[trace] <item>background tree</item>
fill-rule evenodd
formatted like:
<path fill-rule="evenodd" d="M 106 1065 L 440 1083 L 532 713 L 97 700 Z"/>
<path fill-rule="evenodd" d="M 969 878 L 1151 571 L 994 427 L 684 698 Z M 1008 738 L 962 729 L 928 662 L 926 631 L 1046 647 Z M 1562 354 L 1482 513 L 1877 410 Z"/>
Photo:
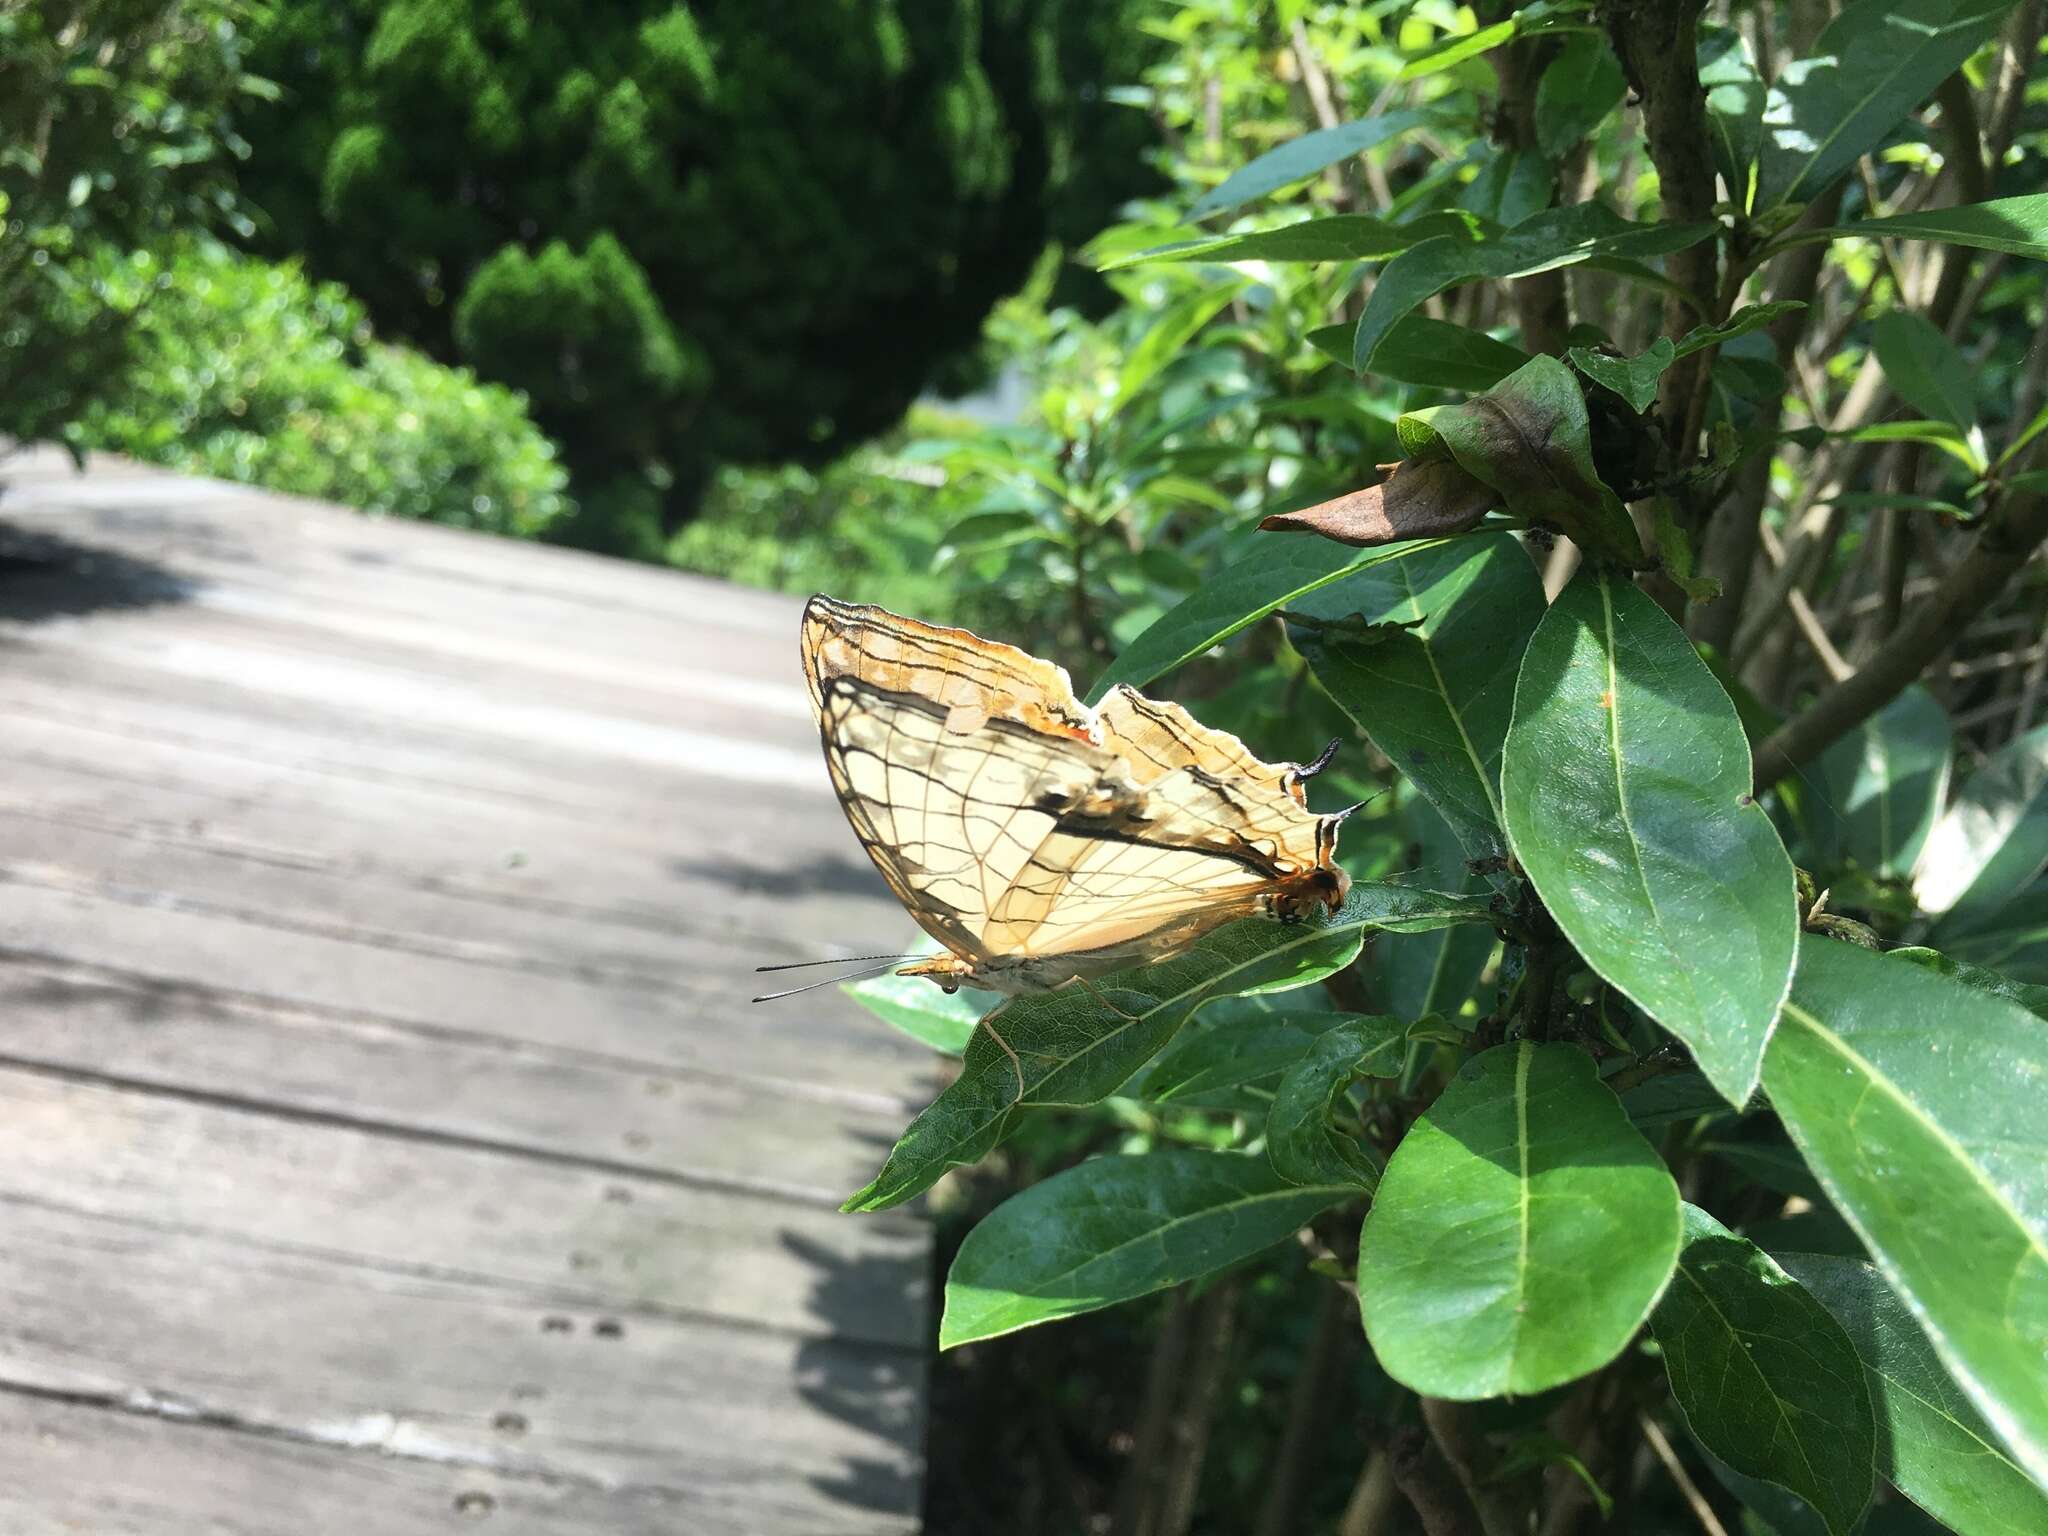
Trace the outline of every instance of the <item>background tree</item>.
<path fill-rule="evenodd" d="M 238 0 L 116 0 L 112 3 L 54 3 L 0 8 L 0 433 L 25 441 L 56 435 L 120 379 L 131 345 L 134 316 L 162 279 L 165 249 L 179 231 L 216 228 L 234 218 L 231 165 L 246 146 L 235 131 L 230 112 L 262 86 L 242 69 Z"/>
<path fill-rule="evenodd" d="M 257 65 L 284 87 L 276 107 L 256 122 L 245 188 L 267 214 L 264 240 L 352 287 L 379 324 L 526 391 L 570 463 L 584 512 L 567 536 L 606 547 L 647 551 L 692 508 L 708 469 L 720 460 L 824 460 L 893 423 L 938 368 L 974 345 L 991 303 L 1020 284 L 1047 241 L 1089 234 L 1148 174 L 1137 151 L 1148 125 L 1104 96 L 1145 44 L 1118 7 L 1049 0 L 762 7 L 744 0 L 592 7 L 476 0 L 355 0 L 277 6 L 256 50 Z"/>

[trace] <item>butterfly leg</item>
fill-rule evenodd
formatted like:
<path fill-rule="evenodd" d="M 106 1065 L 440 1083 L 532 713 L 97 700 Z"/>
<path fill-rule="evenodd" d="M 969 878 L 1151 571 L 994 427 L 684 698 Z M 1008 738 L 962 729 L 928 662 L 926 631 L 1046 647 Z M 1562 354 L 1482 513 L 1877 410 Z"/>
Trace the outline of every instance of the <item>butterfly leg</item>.
<path fill-rule="evenodd" d="M 1073 978 L 1099 1003 L 1112 1014 L 1131 1022 L 1140 1022 L 1139 1016 L 1132 1014 L 1113 1003 L 1085 977 L 1077 975 Z"/>
<path fill-rule="evenodd" d="M 1017 1084 L 1017 1102 L 1022 1103 L 1026 1090 L 1020 1057 L 995 1027 L 995 1019 L 1007 1009 L 1012 999 L 1006 998 L 980 1021 L 981 1027 L 1008 1057 L 1016 1074 Z"/>

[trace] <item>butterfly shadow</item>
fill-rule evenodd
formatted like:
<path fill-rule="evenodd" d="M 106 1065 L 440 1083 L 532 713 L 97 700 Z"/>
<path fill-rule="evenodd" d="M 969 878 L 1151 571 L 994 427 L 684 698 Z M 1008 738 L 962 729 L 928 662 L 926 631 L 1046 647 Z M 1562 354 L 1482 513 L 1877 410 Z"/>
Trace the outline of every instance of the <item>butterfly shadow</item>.
<path fill-rule="evenodd" d="M 808 1309 L 829 1331 L 800 1345 L 796 1363 L 797 1391 L 812 1408 L 859 1429 L 870 1439 L 871 1453 L 845 1455 L 836 1469 L 808 1474 L 811 1485 L 835 1502 L 870 1513 L 915 1517 L 920 1511 L 924 1483 L 930 1280 L 923 1221 L 901 1216 L 882 1217 L 920 1240 L 848 1258 L 790 1230 L 780 1235 L 783 1249 L 813 1269 Z M 891 1314 L 914 1319 L 916 1343 L 881 1342 L 874 1338 L 877 1322 Z"/>
<path fill-rule="evenodd" d="M 162 565 L 117 550 L 89 545 L 47 531 L 25 529 L 0 520 L 0 619 L 33 623 L 115 609 L 140 609 L 189 601 L 195 585 Z"/>

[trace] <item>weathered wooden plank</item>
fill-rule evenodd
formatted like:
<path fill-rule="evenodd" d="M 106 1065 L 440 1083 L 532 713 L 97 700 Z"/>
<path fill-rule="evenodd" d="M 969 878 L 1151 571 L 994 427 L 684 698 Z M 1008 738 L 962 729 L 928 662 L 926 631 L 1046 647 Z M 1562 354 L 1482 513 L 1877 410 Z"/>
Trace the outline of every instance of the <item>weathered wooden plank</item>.
<path fill-rule="evenodd" d="M 0 1062 L 57 1068 L 112 1084 L 127 1083 L 397 1132 L 518 1151 L 609 1168 L 834 1206 L 867 1177 L 904 1121 L 906 1110 L 884 1101 L 864 1105 L 848 1093 L 804 1093 L 801 1083 L 758 1085 L 627 1066 L 575 1050 L 553 1050 L 275 1005 L 195 987 L 157 984 L 111 971 L 0 960 Z"/>
<path fill-rule="evenodd" d="M 759 949 L 759 963 L 881 950 L 911 933 L 910 924 L 829 803 L 823 815 L 782 819 L 772 844 L 756 833 L 753 857 L 743 857 L 729 814 L 702 813 L 716 836 L 653 840 L 644 828 L 590 824 L 513 809 L 493 800 L 449 802 L 412 785 L 369 782 L 350 786 L 346 819 L 333 815 L 334 786 L 322 779 L 173 743 L 121 740 L 117 751 L 106 751 L 107 738 L 69 726 L 0 711 L 0 731 L 8 740 L 8 771 L 0 783 L 0 811 L 65 827 L 360 882 L 372 890 L 392 885 L 473 903 L 506 906 L 569 921 L 588 936 L 654 962 L 683 959 L 691 937 L 717 939 L 724 964 Z M 431 839 L 417 835 L 423 820 L 435 826 Z M 0 854 L 20 850 L 0 835 Z"/>
<path fill-rule="evenodd" d="M 772 1510 L 745 1511 L 737 1519 L 559 1480 L 516 1477 L 476 1468 L 388 1456 L 338 1453 L 319 1445 L 0 1391 L 0 1447 L 5 1447 L 7 1475 L 0 1478 L 0 1527 L 13 1536 L 318 1536 L 365 1532 L 381 1536 L 441 1536 L 453 1529 L 480 1529 L 497 1536 L 670 1536 L 681 1530 L 711 1536 L 757 1536 L 765 1530 L 785 1529 L 827 1536 L 910 1536 L 916 1522 L 874 1513 L 780 1521 Z"/>
<path fill-rule="evenodd" d="M 498 1151 L 437 1144 L 89 1084 L 19 1068 L 0 1070 L 0 1196 L 300 1255 L 446 1279 L 471 1279 L 528 1297 L 530 1325 L 565 1309 L 612 1316 L 628 1329 L 642 1316 L 700 1319 L 909 1349 L 923 1342 L 925 1232 L 920 1221 L 853 1220 L 807 1206 L 579 1167 Z"/>
<path fill-rule="evenodd" d="M 393 1457 L 435 1468 L 444 1480 L 482 1473 L 487 1487 L 544 1477 L 583 1489 L 598 1509 L 640 1504 L 666 1510 L 675 1530 L 757 1530 L 773 1519 L 789 1530 L 892 1529 L 915 1511 L 921 1357 L 826 1339 L 804 1340 L 683 1320 L 634 1317 L 612 1332 L 586 1311 L 538 1314 L 531 1298 L 468 1280 L 429 1279 L 19 1203 L 3 1204 L 9 1241 L 0 1247 L 0 1388 L 24 1388 L 323 1447 L 357 1461 Z M 223 1319 L 234 1319 L 235 1347 L 222 1348 Z"/>
<path fill-rule="evenodd" d="M 110 968 L 170 982 L 251 992 L 271 1000 L 608 1056 L 623 1062 L 768 1084 L 784 1079 L 853 1091 L 869 1102 L 929 1073 L 930 1054 L 828 994 L 814 1010 L 797 1003 L 778 1014 L 743 1001 L 756 979 L 740 955 L 732 972 L 707 977 L 701 987 L 663 991 L 634 989 L 483 964 L 441 953 L 379 945 L 368 935 L 338 936 L 281 914 L 275 922 L 254 921 L 261 913 L 211 910 L 158 890 L 67 878 L 61 870 L 0 869 L 0 947 L 18 955 Z"/>

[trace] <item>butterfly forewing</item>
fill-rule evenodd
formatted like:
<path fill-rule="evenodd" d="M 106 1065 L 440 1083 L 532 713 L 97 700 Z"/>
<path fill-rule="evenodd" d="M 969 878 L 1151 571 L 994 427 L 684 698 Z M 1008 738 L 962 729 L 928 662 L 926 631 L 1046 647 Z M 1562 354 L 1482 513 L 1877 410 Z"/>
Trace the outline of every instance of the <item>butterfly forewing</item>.
<path fill-rule="evenodd" d="M 832 779 L 856 833 L 897 895 L 925 930 L 997 985 L 1003 964 L 1051 957 L 1113 954 L 1136 959 L 1178 948 L 1218 922 L 1265 908 L 1277 893 L 1299 889 L 1326 901 L 1343 883 L 1330 862 L 1334 826 L 1306 811 L 1294 771 L 1260 762 L 1235 738 L 1202 726 L 1177 707 L 1118 689 L 1097 714 L 1075 700 L 1064 670 L 1008 646 L 864 607 L 816 598 L 804 615 L 805 663 Z"/>

